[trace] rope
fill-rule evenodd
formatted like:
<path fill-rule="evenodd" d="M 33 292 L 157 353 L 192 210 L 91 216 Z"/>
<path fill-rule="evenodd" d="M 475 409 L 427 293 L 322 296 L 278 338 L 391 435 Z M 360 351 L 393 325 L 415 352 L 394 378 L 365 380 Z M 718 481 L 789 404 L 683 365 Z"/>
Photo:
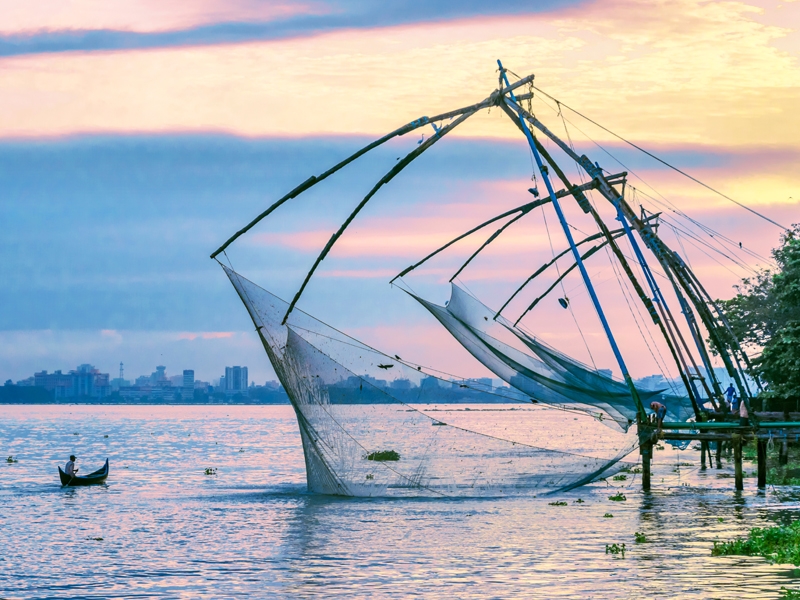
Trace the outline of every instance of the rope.
<path fill-rule="evenodd" d="M 787 232 L 789 229 L 746 205 L 726 195 L 707 184 L 676 167 L 641 147 L 626 139 L 567 105 L 554 98 L 537 87 L 532 86 L 541 93 L 549 97 L 558 103 L 559 107 L 564 106 L 574 113 L 622 141 L 632 147 L 638 150 L 662 164 L 727 200 L 741 207 L 755 215 Z"/>

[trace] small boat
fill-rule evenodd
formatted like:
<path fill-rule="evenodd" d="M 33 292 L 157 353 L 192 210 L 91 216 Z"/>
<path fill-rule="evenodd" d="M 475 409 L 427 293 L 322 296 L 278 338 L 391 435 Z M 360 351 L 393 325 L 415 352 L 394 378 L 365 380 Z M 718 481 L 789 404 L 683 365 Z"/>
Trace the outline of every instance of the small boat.
<path fill-rule="evenodd" d="M 105 482 L 109 473 L 109 463 L 107 459 L 103 467 L 96 471 L 85 476 L 70 476 L 63 471 L 59 465 L 58 469 L 62 486 L 83 486 L 97 484 L 101 484 Z"/>

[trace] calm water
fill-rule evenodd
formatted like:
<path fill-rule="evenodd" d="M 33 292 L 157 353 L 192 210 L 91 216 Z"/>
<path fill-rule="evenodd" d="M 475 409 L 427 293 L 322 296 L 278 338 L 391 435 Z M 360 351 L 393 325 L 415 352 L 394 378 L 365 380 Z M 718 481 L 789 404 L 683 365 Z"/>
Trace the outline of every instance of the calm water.
<path fill-rule="evenodd" d="M 333 597 L 537 598 L 778 598 L 780 586 L 800 588 L 800 571 L 787 566 L 771 566 L 758 558 L 710 556 L 712 543 L 800 513 L 800 497 L 787 487 L 759 495 L 751 478 L 743 495 L 734 494 L 732 480 L 717 476 L 732 469 L 698 471 L 698 452 L 656 451 L 653 493 L 642 494 L 637 477 L 614 483 L 628 498 L 624 503 L 607 499 L 615 491 L 604 481 L 557 497 L 481 499 L 354 499 L 313 496 L 305 492 L 303 455 L 291 407 L 178 407 L 0 406 L 0 452 L 20 462 L 0 465 L 0 598 L 208 598 L 244 597 L 326 598 Z M 83 474 L 100 467 L 108 456 L 112 471 L 107 486 L 61 489 L 55 468 L 75 452 Z M 625 559 L 604 553 L 607 543 L 626 543 Z M 637 530 L 650 541 L 638 545 L 633 538 Z M 216 476 L 203 474 L 206 467 L 217 468 Z M 555 499 L 566 501 L 568 506 L 550 506 Z"/>

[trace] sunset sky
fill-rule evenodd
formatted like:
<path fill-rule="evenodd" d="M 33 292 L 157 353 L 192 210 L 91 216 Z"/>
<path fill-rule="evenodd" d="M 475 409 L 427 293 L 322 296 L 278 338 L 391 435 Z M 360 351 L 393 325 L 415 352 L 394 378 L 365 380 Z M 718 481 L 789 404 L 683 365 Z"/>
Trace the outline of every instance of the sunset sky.
<path fill-rule="evenodd" d="M 725 2 L 602 0 L 369 2 L 362 0 L 291 2 L 198 0 L 193 1 L 8 0 L 0 4 L 0 292 L 0 376 L 17 381 L 39 370 L 70 369 L 85 361 L 116 377 L 121 360 L 128 379 L 166 365 L 169 375 L 194 367 L 197 379 L 215 380 L 228 365 L 246 364 L 257 384 L 274 376 L 241 303 L 218 265 L 207 258 L 226 238 L 287 191 L 385 133 L 415 119 L 479 102 L 497 88 L 497 59 L 519 76 L 536 73 L 536 87 L 785 227 L 800 220 L 800 1 Z M 530 201 L 531 159 L 524 139 L 501 110 L 479 113 L 440 142 L 374 198 L 319 270 L 299 307 L 389 353 L 465 376 L 485 373 L 412 299 L 387 283 L 396 273 L 456 235 L 499 212 Z M 678 236 L 664 226 L 664 239 L 685 256 L 714 297 L 727 298 L 740 278 L 770 264 L 765 259 L 782 230 L 650 159 L 539 93 L 531 107 L 545 123 L 611 172 L 631 170 L 629 201 L 667 214 L 693 234 L 701 231 L 663 207 L 679 210 L 729 238 Z M 330 235 L 380 176 L 433 131 L 429 127 L 387 145 L 280 210 L 229 249 L 234 268 L 280 297 L 291 297 Z M 520 221 L 461 277 L 463 282 L 485 302 L 496 307 L 548 257 L 564 248 L 564 239 L 551 206 Z M 619 373 L 576 274 L 564 282 L 576 319 L 557 306 L 555 294 L 523 322 L 527 328 L 568 353 Z M 658 372 L 606 260 L 589 265 L 635 376 Z M 406 278 L 408 285 L 441 304 L 448 299 L 448 277 L 493 230 L 487 230 Z M 593 234 L 591 222 L 564 199 L 576 229 Z M 565 169 L 578 182 L 575 164 L 563 159 Z"/>

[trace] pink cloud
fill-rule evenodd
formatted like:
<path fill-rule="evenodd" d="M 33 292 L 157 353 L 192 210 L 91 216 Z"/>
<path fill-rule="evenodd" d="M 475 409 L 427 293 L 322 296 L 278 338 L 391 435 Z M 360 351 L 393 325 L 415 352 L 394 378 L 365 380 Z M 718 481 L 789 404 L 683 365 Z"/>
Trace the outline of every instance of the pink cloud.
<path fill-rule="evenodd" d="M 166 2 L 155 0 L 117 0 L 111 3 L 100 0 L 40 0 L 34 3 L 23 0 L 8 0 L 0 3 L 0 32 L 13 34 L 43 30 L 113 29 L 140 32 L 152 32 L 195 27 L 219 22 L 256 20 L 261 21 L 318 11 L 313 2 L 304 2 L 244 0 L 181 0 Z"/>

